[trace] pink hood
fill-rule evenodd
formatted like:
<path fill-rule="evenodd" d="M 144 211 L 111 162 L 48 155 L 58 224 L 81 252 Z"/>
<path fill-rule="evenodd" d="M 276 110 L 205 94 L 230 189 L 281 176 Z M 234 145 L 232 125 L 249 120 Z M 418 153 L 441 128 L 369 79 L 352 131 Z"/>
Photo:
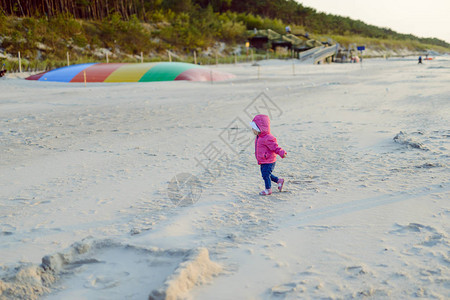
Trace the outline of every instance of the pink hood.
<path fill-rule="evenodd" d="M 276 138 L 270 133 L 270 118 L 266 115 L 256 115 L 253 120 L 260 130 L 260 134 L 256 137 L 255 142 L 255 154 L 258 164 L 268 164 L 276 162 L 276 156 L 277 154 L 283 157 L 286 152 L 285 150 L 278 146 Z"/>
<path fill-rule="evenodd" d="M 268 134 L 270 134 L 270 120 L 268 116 L 266 115 L 256 115 L 253 120 L 260 130 L 261 133 L 260 136 Z"/>

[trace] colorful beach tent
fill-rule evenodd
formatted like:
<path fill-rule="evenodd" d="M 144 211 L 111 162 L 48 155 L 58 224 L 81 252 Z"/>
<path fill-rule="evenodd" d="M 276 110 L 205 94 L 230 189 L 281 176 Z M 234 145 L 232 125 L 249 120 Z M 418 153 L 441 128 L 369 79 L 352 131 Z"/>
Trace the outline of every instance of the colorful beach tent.
<path fill-rule="evenodd" d="M 74 65 L 60 68 L 28 77 L 27 80 L 62 82 L 141 82 L 166 81 L 178 80 L 199 81 L 219 81 L 231 79 L 235 77 L 233 74 L 217 71 L 193 64 L 174 62 L 161 62 L 157 63 L 91 63 Z"/>

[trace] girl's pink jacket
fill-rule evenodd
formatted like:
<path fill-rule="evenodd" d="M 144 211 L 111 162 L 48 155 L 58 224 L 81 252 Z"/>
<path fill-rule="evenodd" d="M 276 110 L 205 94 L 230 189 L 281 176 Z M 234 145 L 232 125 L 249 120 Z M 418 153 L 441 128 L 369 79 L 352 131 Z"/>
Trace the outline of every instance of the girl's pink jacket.
<path fill-rule="evenodd" d="M 255 142 L 255 155 L 259 165 L 264 164 L 268 164 L 276 162 L 276 153 L 282 157 L 287 152 L 278 146 L 276 138 L 270 133 L 270 118 L 266 115 L 256 115 L 253 120 L 256 124 L 260 130 L 260 134 L 256 137 Z"/>

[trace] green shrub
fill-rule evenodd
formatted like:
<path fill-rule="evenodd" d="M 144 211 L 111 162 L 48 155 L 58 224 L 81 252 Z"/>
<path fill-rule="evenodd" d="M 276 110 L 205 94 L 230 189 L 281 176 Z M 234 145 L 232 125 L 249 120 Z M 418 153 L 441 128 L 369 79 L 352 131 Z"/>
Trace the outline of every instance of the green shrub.
<path fill-rule="evenodd" d="M 166 16 L 163 11 L 164 10 L 153 10 L 148 12 L 147 11 L 146 16 L 147 20 L 153 23 L 167 22 Z"/>
<path fill-rule="evenodd" d="M 115 13 L 102 21 L 99 36 L 103 44 L 102 46 L 106 48 L 116 49 L 117 46 L 123 51 L 132 54 L 138 54 L 142 51 L 147 51 L 145 50 L 152 46 L 150 40 L 151 36 L 150 32 L 146 31 L 142 24 L 135 15 L 132 15 L 128 21 L 122 20 L 120 14 Z"/>
<path fill-rule="evenodd" d="M 229 21 L 223 21 L 222 24 L 219 38 L 224 41 L 227 42 L 233 43 L 240 42 L 244 42 L 245 40 L 246 28 L 242 23 L 236 23 L 232 21 L 228 20 Z"/>
<path fill-rule="evenodd" d="M 272 19 L 264 17 L 257 15 L 242 13 L 238 15 L 238 20 L 244 24 L 248 30 L 253 30 L 254 28 L 259 29 L 270 29 L 275 31 L 281 34 L 285 34 L 285 27 L 286 25 L 279 19 Z"/>
<path fill-rule="evenodd" d="M 258 16 L 254 16 L 253 14 L 247 14 L 241 13 L 240 15 L 239 13 L 238 20 L 241 22 L 246 26 L 248 30 L 253 30 L 254 28 L 259 29 L 263 29 L 263 21 L 262 17 Z"/>

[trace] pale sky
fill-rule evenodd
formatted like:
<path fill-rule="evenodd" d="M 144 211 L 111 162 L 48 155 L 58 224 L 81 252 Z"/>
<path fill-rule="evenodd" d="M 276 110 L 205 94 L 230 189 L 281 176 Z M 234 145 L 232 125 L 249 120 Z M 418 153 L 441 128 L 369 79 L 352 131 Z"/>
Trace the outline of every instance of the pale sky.
<path fill-rule="evenodd" d="M 320 12 L 349 17 L 356 20 L 360 20 L 367 24 L 389 28 L 399 33 L 412 34 L 419 37 L 435 37 L 450 43 L 450 0 L 428 0 L 424 1 L 410 0 L 316 0 L 295 0 L 305 6 L 313 8 Z"/>

